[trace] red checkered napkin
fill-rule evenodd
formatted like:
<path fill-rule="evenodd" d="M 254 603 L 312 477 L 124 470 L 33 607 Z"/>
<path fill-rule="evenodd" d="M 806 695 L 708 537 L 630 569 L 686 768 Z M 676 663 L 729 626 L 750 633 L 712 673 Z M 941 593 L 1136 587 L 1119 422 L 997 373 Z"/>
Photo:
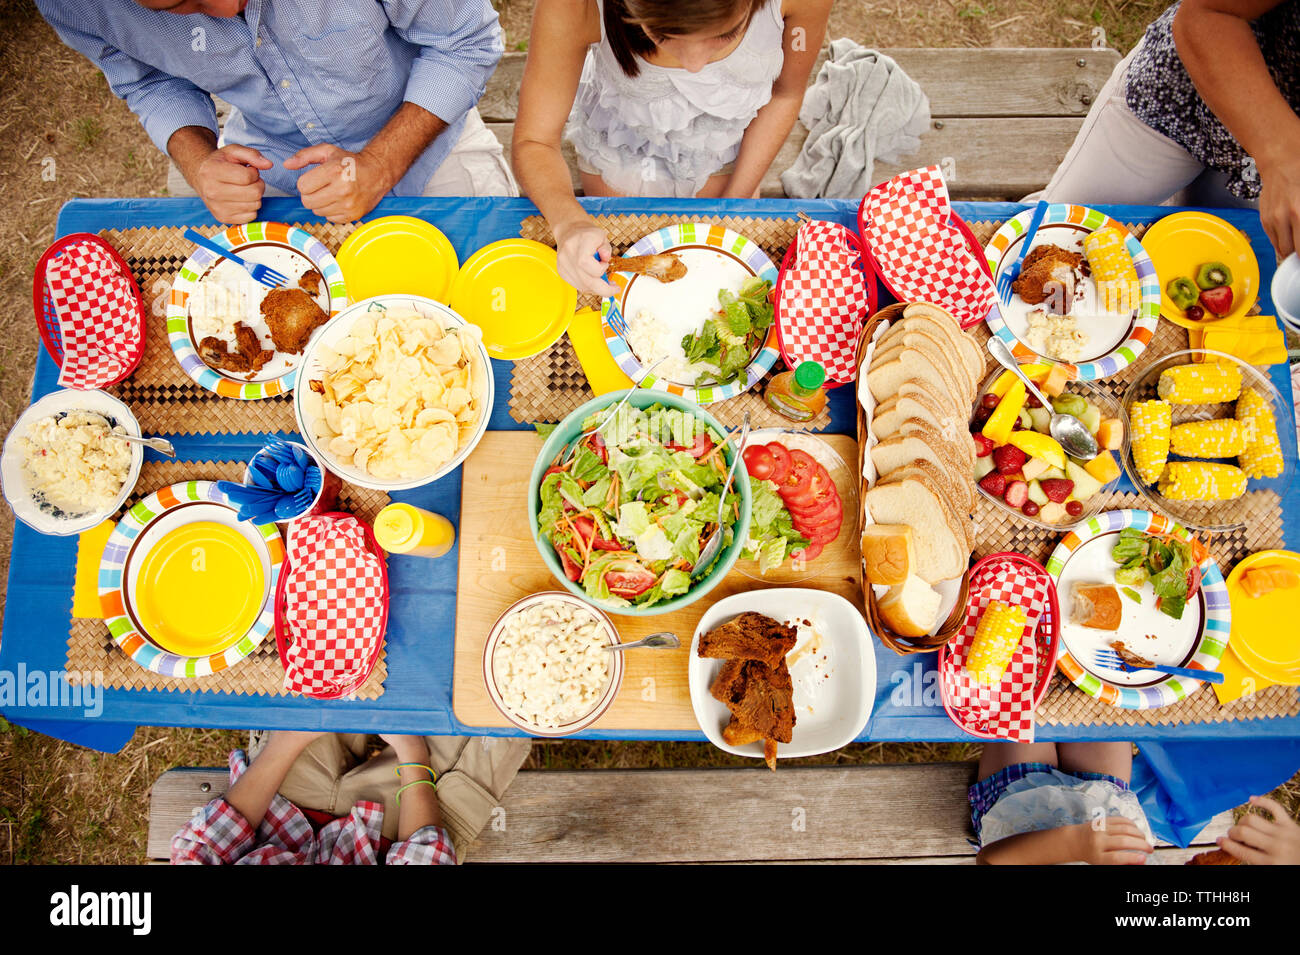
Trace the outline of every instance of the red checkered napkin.
<path fill-rule="evenodd" d="M 940 680 L 945 706 L 959 726 L 977 736 L 1031 743 L 1034 739 L 1034 698 L 1040 671 L 1036 635 L 1040 623 L 1050 626 L 1044 615 L 1049 613 L 1049 577 L 1007 560 L 994 560 L 976 569 L 970 582 L 967 614 L 963 627 L 950 643 L 941 665 Z M 994 600 L 1024 606 L 1028 622 L 1020 644 L 998 685 L 977 684 L 965 668 L 965 662 L 983 611 Z"/>
<path fill-rule="evenodd" d="M 947 309 L 964 328 L 985 319 L 996 289 L 973 253 L 962 231 L 953 222 L 946 184 L 937 165 L 906 172 L 874 187 L 863 200 L 859 218 L 862 237 L 875 260 L 882 279 L 899 301 L 924 301 Z"/>
<path fill-rule="evenodd" d="M 785 361 L 791 368 L 808 359 L 823 364 L 828 382 L 838 384 L 853 381 L 856 370 L 856 348 L 868 306 L 867 283 L 860 264 L 860 253 L 852 246 L 851 231 L 837 223 L 813 220 L 803 223 L 797 231 L 795 262 L 782 276 L 777 321 Z"/>
<path fill-rule="evenodd" d="M 128 371 L 139 352 L 144 331 L 131 279 L 105 250 L 89 241 L 70 245 L 47 264 L 45 278 L 49 299 L 57 317 L 64 354 L 58 384 L 73 389 L 95 389 L 121 379 Z"/>
<path fill-rule="evenodd" d="M 382 559 L 370 551 L 360 523 L 351 516 L 321 516 L 295 520 L 288 529 L 287 551 L 290 567 L 282 612 L 290 643 L 285 654 L 285 690 L 315 697 L 333 698 L 355 692 L 369 674 L 384 636 L 388 595 Z"/>

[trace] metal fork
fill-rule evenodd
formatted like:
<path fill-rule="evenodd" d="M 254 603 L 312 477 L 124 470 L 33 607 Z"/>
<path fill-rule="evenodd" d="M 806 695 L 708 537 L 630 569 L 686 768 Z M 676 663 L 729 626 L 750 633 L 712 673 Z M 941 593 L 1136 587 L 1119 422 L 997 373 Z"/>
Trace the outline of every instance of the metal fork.
<path fill-rule="evenodd" d="M 997 290 L 1000 301 L 1004 306 L 1010 304 L 1013 296 L 1012 285 L 1019 277 L 1023 263 L 1047 210 L 1049 203 L 1039 200 L 1036 206 L 1028 228 L 1016 259 L 1008 266 L 1003 269 L 997 280 Z"/>
<path fill-rule="evenodd" d="M 184 236 L 197 245 L 244 268 L 254 280 L 272 288 L 286 287 L 289 282 L 287 277 L 268 266 L 249 262 L 190 228 L 185 230 Z"/>
<path fill-rule="evenodd" d="M 1112 649 L 1099 649 L 1094 652 L 1094 665 L 1100 668 L 1129 673 L 1148 669 L 1167 674 L 1186 677 L 1214 684 L 1224 684 L 1224 674 L 1214 671 L 1157 664 L 1147 667 L 1139 667 L 1129 664 Z"/>

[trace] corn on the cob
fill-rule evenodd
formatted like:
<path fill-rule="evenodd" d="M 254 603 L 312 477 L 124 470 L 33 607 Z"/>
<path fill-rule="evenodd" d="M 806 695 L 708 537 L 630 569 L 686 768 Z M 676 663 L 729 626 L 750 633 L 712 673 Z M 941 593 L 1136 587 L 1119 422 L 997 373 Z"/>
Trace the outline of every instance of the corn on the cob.
<path fill-rule="evenodd" d="M 1241 496 L 1246 490 L 1247 478 L 1244 472 L 1234 465 L 1200 462 L 1169 462 L 1158 486 L 1159 493 L 1170 500 L 1183 501 L 1220 501 L 1231 500 Z"/>
<path fill-rule="evenodd" d="M 1195 458 L 1222 458 L 1235 457 L 1246 449 L 1246 430 L 1238 420 L 1229 418 L 1189 422 L 1172 426 L 1170 450 L 1175 454 Z"/>
<path fill-rule="evenodd" d="M 1130 436 L 1134 461 L 1140 478 L 1147 484 L 1155 484 L 1163 473 L 1170 449 L 1172 414 L 1172 407 L 1164 401 L 1153 400 L 1134 403 L 1130 409 Z"/>
<path fill-rule="evenodd" d="M 1234 401 L 1241 391 L 1241 370 L 1235 364 L 1207 363 L 1197 365 L 1191 364 L 1171 367 L 1162 372 L 1158 384 L 1159 397 L 1174 404 L 1209 404 Z"/>
<path fill-rule="evenodd" d="M 1245 430 L 1246 446 L 1239 456 L 1238 464 L 1249 478 L 1275 478 L 1281 475 L 1283 468 L 1283 460 L 1271 402 L 1252 387 L 1243 388 L 1236 407 L 1236 419 L 1242 423 Z"/>
<path fill-rule="evenodd" d="M 981 616 L 965 665 L 976 683 L 995 684 L 1000 682 L 1005 671 L 1022 639 L 1027 622 L 1027 615 L 1024 607 L 995 600 L 988 605 Z"/>
<path fill-rule="evenodd" d="M 1136 309 L 1141 299 L 1141 288 L 1132 258 L 1125 245 L 1125 236 L 1118 228 L 1108 227 L 1093 232 L 1084 239 L 1084 249 L 1102 306 L 1108 312 L 1123 314 Z"/>

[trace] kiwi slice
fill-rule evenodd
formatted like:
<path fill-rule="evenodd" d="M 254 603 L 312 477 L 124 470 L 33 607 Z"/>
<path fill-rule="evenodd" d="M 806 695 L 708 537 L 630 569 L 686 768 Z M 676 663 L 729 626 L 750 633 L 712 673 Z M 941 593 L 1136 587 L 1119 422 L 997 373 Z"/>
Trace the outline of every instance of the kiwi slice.
<path fill-rule="evenodd" d="M 1179 308 L 1184 310 L 1193 305 L 1198 301 L 1200 291 L 1195 283 L 1188 277 L 1177 277 L 1167 283 L 1166 292 L 1175 305 Z"/>
<path fill-rule="evenodd" d="M 1196 284 L 1202 289 L 1206 290 L 1232 284 L 1232 274 L 1228 266 L 1220 262 L 1209 262 L 1203 264 L 1198 268 L 1196 276 Z"/>

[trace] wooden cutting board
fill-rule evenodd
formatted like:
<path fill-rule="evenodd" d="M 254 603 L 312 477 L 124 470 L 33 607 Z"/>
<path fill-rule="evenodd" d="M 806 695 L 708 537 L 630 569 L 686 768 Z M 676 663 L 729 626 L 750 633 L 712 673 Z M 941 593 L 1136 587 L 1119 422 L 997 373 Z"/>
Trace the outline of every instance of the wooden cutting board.
<path fill-rule="evenodd" d="M 510 726 L 493 704 L 483 682 L 483 649 L 488 634 L 501 613 L 519 599 L 542 590 L 564 590 L 541 559 L 528 526 L 527 496 L 530 472 L 542 445 L 535 432 L 487 432 L 463 466 L 458 591 L 454 658 L 453 709 L 460 722 L 475 727 Z M 665 630 L 675 632 L 682 642 L 681 649 L 628 651 L 622 688 L 611 709 L 591 728 L 603 730 L 699 731 L 689 697 L 687 670 L 689 648 L 697 622 L 712 603 L 734 593 L 777 586 L 813 587 L 840 594 L 861 610 L 860 557 L 854 523 L 856 504 L 846 501 L 841 536 L 800 574 L 785 567 L 760 581 L 735 568 L 707 595 L 677 612 L 639 618 L 609 614 L 625 643 Z M 857 460 L 856 442 L 851 436 L 825 435 L 823 439 L 853 468 Z"/>

